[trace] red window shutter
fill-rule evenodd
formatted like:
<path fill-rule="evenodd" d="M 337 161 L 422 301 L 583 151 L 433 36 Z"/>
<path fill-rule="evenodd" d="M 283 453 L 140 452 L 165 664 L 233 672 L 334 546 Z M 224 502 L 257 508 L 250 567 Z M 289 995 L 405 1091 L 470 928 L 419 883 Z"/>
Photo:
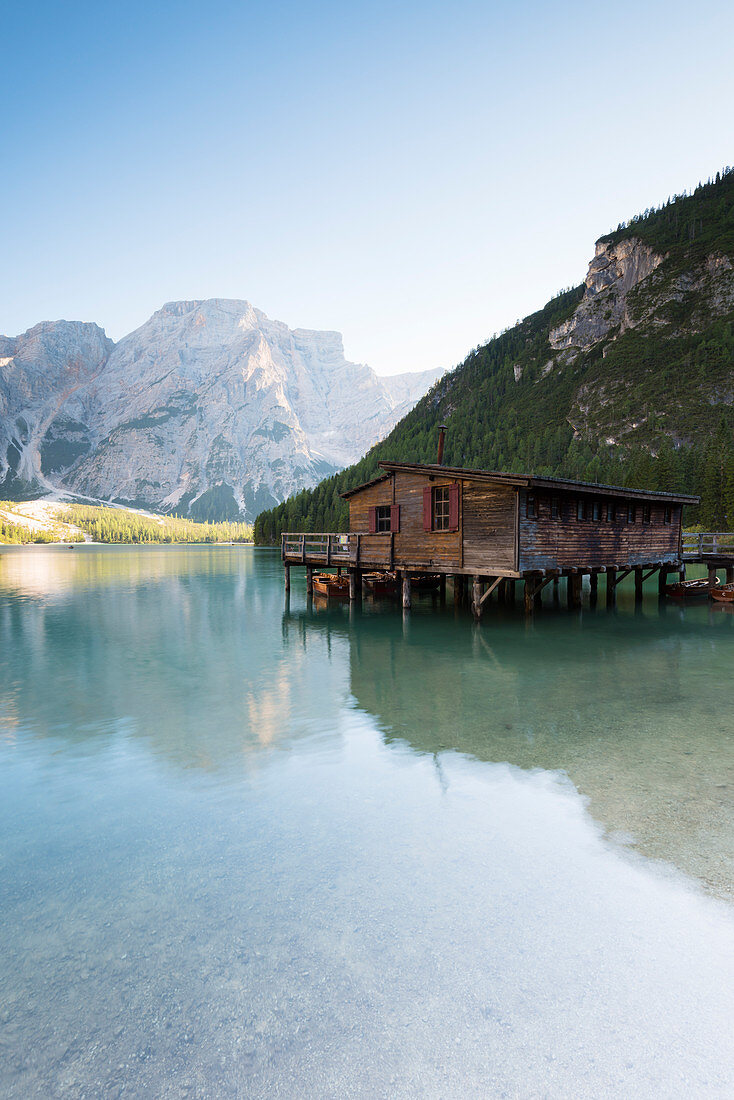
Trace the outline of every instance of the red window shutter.
<path fill-rule="evenodd" d="M 429 532 L 432 528 L 432 491 L 430 486 L 423 489 L 423 529 Z"/>
<path fill-rule="evenodd" d="M 390 530 L 394 533 L 398 533 L 400 529 L 400 505 L 391 505 L 390 516 Z"/>
<path fill-rule="evenodd" d="M 374 506 L 369 508 L 369 533 L 376 533 L 377 527 L 377 510 Z"/>
<path fill-rule="evenodd" d="M 449 531 L 458 531 L 459 527 L 459 485 L 456 483 L 449 487 Z"/>

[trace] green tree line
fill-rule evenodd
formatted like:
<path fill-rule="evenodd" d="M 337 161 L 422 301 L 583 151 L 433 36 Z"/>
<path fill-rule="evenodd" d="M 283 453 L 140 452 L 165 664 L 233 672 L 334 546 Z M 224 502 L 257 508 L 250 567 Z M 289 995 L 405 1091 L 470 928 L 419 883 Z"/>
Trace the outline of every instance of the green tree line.
<path fill-rule="evenodd" d="M 151 544 L 162 543 L 252 543 L 253 529 L 249 524 L 228 521 L 199 523 L 176 515 L 155 518 L 118 509 L 77 504 L 71 504 L 64 509 L 61 518 L 66 522 L 78 527 L 96 542 L 107 543 Z"/>

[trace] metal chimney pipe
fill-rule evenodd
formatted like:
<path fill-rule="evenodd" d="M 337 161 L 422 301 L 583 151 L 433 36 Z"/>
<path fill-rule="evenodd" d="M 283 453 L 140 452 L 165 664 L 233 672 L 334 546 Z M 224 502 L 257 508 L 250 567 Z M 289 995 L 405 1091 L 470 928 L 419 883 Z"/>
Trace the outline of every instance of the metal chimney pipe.
<path fill-rule="evenodd" d="M 440 425 L 439 428 L 438 452 L 437 461 L 437 465 L 442 465 L 443 461 L 445 438 L 445 433 L 447 429 L 447 425 Z"/>

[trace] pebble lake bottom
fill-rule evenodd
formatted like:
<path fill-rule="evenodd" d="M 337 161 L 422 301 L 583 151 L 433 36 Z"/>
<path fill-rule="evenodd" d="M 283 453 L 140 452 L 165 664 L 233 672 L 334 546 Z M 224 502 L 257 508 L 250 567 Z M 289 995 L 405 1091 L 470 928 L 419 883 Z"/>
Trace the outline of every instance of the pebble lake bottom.
<path fill-rule="evenodd" d="M 408 617 L 391 605 L 318 607 L 309 603 L 298 570 L 287 606 L 279 555 L 250 547 L 7 549 L 0 561 L 0 1096 L 22 1100 L 38 1097 L 430 1097 L 731 1097 L 734 1093 L 734 709 L 731 698 L 734 616 L 727 607 L 659 605 L 654 592 L 636 612 L 631 588 L 622 591 L 616 611 L 545 609 L 532 620 L 493 606 L 477 628 L 468 613 L 418 597 Z"/>

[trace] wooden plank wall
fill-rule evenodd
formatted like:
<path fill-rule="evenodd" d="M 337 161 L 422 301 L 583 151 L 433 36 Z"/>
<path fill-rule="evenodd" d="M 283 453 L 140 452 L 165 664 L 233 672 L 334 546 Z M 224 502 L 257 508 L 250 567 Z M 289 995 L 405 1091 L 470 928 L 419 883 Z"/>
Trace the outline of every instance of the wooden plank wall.
<path fill-rule="evenodd" d="M 349 498 L 350 521 L 349 530 L 356 533 L 369 534 L 369 509 L 374 506 L 381 505 L 389 505 L 393 503 L 393 490 L 392 477 L 356 493 Z"/>
<path fill-rule="evenodd" d="M 362 535 L 360 550 L 360 564 L 368 564 L 379 561 L 379 546 L 384 543 L 388 547 L 383 563 L 389 554 L 389 535 L 369 535 L 369 508 L 377 505 L 400 504 L 400 531 L 394 535 L 394 564 L 395 568 L 410 567 L 429 570 L 433 567 L 448 571 L 461 568 L 461 532 L 429 532 L 423 530 L 423 490 L 427 485 L 440 486 L 455 484 L 452 478 L 435 478 L 432 482 L 424 476 L 396 471 L 388 480 L 370 487 L 349 498 L 350 512 L 350 530 Z"/>
<path fill-rule="evenodd" d="M 464 567 L 479 574 L 496 575 L 498 571 L 514 571 L 516 556 L 516 492 L 514 488 L 478 482 L 464 482 L 463 494 Z"/>
<path fill-rule="evenodd" d="M 642 500 L 636 502 L 636 521 L 633 525 L 619 518 L 612 522 L 577 519 L 577 496 L 570 494 L 554 494 L 560 498 L 562 518 L 551 519 L 551 496 L 542 492 L 534 493 L 539 513 L 536 518 L 526 517 L 526 490 L 521 489 L 519 502 L 520 570 L 625 565 L 629 566 L 663 561 L 678 562 L 681 517 L 681 505 L 672 505 L 671 524 L 664 524 L 664 503 L 651 502 L 651 523 L 642 523 Z M 618 516 L 626 518 L 628 502 L 620 497 L 615 503 Z M 599 500 L 604 508 L 610 498 L 601 496 Z M 588 496 L 589 503 L 595 498 Z"/>

